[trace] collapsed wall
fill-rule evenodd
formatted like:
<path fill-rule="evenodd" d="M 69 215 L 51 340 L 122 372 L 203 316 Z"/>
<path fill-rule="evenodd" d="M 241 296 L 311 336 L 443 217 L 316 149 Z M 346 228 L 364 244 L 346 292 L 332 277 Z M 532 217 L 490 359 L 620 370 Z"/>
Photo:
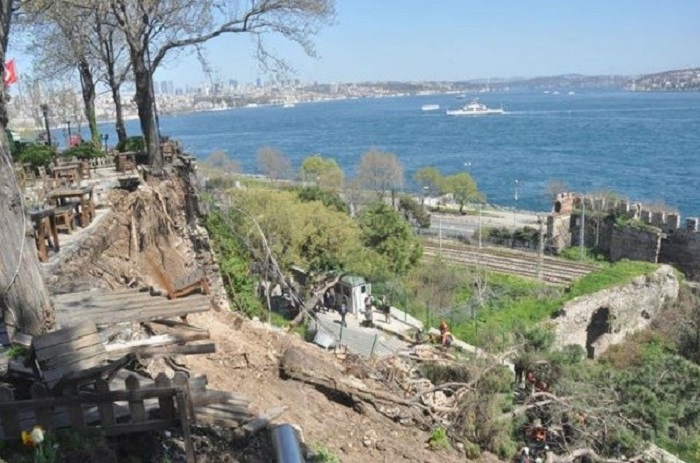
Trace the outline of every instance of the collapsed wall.
<path fill-rule="evenodd" d="M 569 345 L 578 345 L 585 349 L 589 358 L 596 358 L 607 350 L 609 346 L 623 341 L 627 335 L 647 328 L 664 305 L 677 299 L 679 290 L 679 282 L 674 271 L 670 266 L 664 265 L 651 274 L 636 277 L 629 284 L 608 289 L 589 295 L 579 297 L 567 302 L 553 321 L 556 347 L 560 348 Z"/>
<path fill-rule="evenodd" d="M 110 289 L 128 287 L 149 287 L 167 292 L 174 282 L 198 270 L 203 270 L 211 282 L 213 307 L 229 309 L 215 256 L 212 251 L 208 234 L 202 223 L 204 216 L 199 200 L 194 163 L 175 160 L 175 169 L 162 178 L 150 178 L 133 191 L 115 188 L 102 197 L 103 215 L 89 235 L 82 239 L 63 255 L 59 262 L 43 270 L 51 293 L 84 291 L 97 288 Z"/>

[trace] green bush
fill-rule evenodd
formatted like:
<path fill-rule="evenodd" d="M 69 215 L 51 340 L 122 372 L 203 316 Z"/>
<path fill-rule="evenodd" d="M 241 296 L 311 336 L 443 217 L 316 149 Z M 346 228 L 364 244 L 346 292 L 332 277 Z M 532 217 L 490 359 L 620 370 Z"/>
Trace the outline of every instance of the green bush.
<path fill-rule="evenodd" d="M 449 447 L 449 442 L 446 431 L 443 427 L 438 427 L 432 431 L 431 435 L 428 441 L 429 447 L 433 450 Z"/>
<path fill-rule="evenodd" d="M 61 156 L 66 157 L 75 157 L 81 160 L 86 160 L 104 157 L 105 155 L 104 151 L 96 147 L 93 143 L 87 142 L 74 147 L 69 148 L 61 153 Z"/>
<path fill-rule="evenodd" d="M 42 166 L 47 167 L 51 162 L 56 153 L 53 148 L 45 145 L 34 144 L 27 146 L 19 153 L 19 162 L 31 163 L 33 167 L 37 167 Z"/>
<path fill-rule="evenodd" d="M 145 140 L 143 136 L 132 136 L 123 141 L 119 142 L 116 147 L 117 151 L 122 152 L 137 152 L 137 153 L 146 151 L 145 144 Z"/>

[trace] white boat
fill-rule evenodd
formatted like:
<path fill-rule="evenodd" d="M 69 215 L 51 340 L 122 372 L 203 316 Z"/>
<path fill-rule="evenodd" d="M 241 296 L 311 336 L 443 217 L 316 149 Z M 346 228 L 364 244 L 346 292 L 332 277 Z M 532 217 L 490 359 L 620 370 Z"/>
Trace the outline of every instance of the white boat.
<path fill-rule="evenodd" d="M 575 95 L 575 92 L 574 91 L 570 91 L 569 90 L 568 95 L 571 96 Z"/>
<path fill-rule="evenodd" d="M 435 111 L 440 109 L 440 105 L 436 104 L 426 104 L 421 106 L 421 110 L 424 111 Z"/>
<path fill-rule="evenodd" d="M 478 99 L 473 99 L 469 104 L 465 105 L 461 108 L 453 110 L 447 110 L 446 113 L 449 116 L 469 116 L 492 115 L 501 115 L 505 113 L 504 108 L 489 108 L 485 105 L 478 102 Z"/>
<path fill-rule="evenodd" d="M 293 108 L 295 107 L 295 103 L 285 103 L 284 105 L 283 103 L 283 108 Z"/>

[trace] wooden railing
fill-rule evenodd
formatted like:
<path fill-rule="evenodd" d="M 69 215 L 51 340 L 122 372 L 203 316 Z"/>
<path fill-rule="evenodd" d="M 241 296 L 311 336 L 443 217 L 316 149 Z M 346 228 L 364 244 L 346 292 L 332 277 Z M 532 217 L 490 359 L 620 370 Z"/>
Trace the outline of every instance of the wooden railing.
<path fill-rule="evenodd" d="M 63 396 L 53 397 L 42 383 L 36 383 L 31 386 L 29 399 L 16 400 L 14 389 L 0 386 L 0 440 L 20 440 L 22 430 L 29 430 L 37 424 L 49 432 L 56 429 L 69 427 L 74 430 L 99 429 L 106 437 L 137 432 L 154 431 L 177 428 L 182 431 L 188 463 L 194 463 L 195 459 L 190 432 L 190 417 L 194 414 L 188 394 L 188 378 L 180 372 L 171 381 L 163 372 L 155 378 L 155 385 L 141 386 L 138 376 L 130 375 L 125 379 L 125 390 L 110 390 L 110 384 L 103 380 L 96 381 L 92 390 L 81 390 L 65 391 Z"/>

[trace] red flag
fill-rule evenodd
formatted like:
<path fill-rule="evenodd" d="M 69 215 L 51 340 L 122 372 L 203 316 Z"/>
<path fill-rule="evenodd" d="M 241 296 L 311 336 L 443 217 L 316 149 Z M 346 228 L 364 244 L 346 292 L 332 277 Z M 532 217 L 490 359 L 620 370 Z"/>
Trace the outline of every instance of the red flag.
<path fill-rule="evenodd" d="M 17 82 L 17 77 L 15 67 L 15 60 L 13 59 L 5 63 L 4 72 L 4 85 L 7 86 Z"/>

